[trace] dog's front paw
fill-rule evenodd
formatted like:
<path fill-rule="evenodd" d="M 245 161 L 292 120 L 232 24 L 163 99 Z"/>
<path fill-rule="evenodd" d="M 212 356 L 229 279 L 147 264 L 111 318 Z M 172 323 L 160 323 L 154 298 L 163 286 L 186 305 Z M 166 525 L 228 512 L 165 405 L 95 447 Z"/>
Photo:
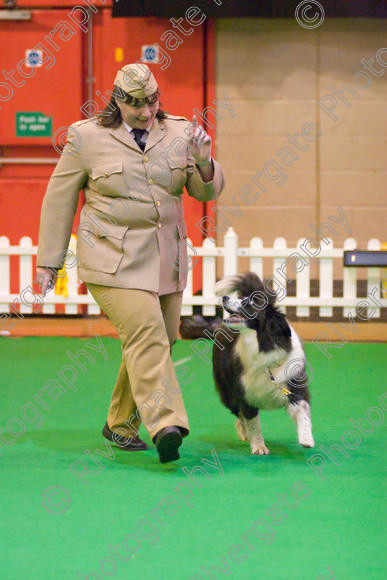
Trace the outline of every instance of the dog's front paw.
<path fill-rule="evenodd" d="M 269 455 L 270 453 L 269 449 L 265 446 L 264 442 L 263 442 L 251 447 L 252 454 L 255 455 Z"/>
<path fill-rule="evenodd" d="M 312 448 L 315 446 L 315 442 L 311 433 L 304 433 L 299 435 L 299 444 L 307 448 Z"/>

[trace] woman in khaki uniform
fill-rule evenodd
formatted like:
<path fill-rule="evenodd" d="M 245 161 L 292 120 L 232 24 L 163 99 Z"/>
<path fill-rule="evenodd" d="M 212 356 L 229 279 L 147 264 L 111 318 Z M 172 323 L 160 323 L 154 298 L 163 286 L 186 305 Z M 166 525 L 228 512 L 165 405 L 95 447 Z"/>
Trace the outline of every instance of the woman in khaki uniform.
<path fill-rule="evenodd" d="M 200 201 L 213 200 L 222 190 L 225 184 L 222 169 L 211 157 L 211 139 L 202 128 L 182 117 L 167 115 L 159 109 L 158 88 L 154 76 L 145 64 L 129 64 L 118 71 L 110 104 L 98 117 L 76 123 L 69 128 L 66 146 L 49 182 L 42 208 L 37 262 L 43 296 L 56 281 L 52 272 L 62 267 L 61 258 L 68 246 L 80 190 L 84 190 L 86 200 L 77 231 L 78 272 L 96 301 L 115 326 L 122 342 L 122 359 L 103 435 L 128 451 L 147 449 L 146 445 L 138 436 L 139 425 L 143 422 L 157 447 L 161 462 L 173 461 L 179 457 L 178 448 L 189 431 L 188 420 L 169 351 L 176 340 L 182 299 L 188 271 L 186 233 L 181 196 L 185 185 L 189 194 Z"/>

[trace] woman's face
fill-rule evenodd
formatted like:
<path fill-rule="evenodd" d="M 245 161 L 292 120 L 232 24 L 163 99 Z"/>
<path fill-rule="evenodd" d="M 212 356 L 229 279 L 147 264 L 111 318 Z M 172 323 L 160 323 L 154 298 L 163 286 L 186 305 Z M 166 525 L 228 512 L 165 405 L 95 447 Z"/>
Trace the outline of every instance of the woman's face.
<path fill-rule="evenodd" d="M 131 128 L 140 129 L 147 129 L 153 122 L 159 109 L 159 104 L 158 95 L 156 92 L 155 94 L 143 99 L 132 98 L 130 104 L 126 103 L 117 99 L 117 104 L 120 110 L 123 119 Z"/>

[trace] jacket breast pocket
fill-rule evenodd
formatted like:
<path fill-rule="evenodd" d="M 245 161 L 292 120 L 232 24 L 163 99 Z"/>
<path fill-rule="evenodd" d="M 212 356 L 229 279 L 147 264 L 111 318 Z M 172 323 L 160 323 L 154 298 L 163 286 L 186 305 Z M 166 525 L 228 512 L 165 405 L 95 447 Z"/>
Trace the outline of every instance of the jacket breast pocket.
<path fill-rule="evenodd" d="M 166 160 L 167 158 L 168 166 L 172 169 L 187 169 L 188 163 L 187 156 L 185 155 L 179 155 L 178 156 L 176 152 L 173 152 L 169 151 L 166 155 L 165 153 Z"/>
<path fill-rule="evenodd" d="M 170 174 L 170 182 L 167 188 L 170 193 L 181 193 L 187 179 L 187 171 L 188 165 L 186 156 L 181 156 L 169 154 L 167 158 L 167 163 Z"/>
<path fill-rule="evenodd" d="M 91 180 L 94 184 L 94 189 L 103 194 L 112 196 L 118 194 L 122 188 L 123 184 L 123 160 L 112 163 L 108 163 L 95 167 L 91 169 Z"/>
<path fill-rule="evenodd" d="M 96 232 L 94 226 L 88 222 L 81 223 L 78 229 L 77 256 L 79 261 L 79 267 L 100 272 L 114 274 L 117 270 L 123 257 L 123 252 L 122 248 L 124 235 L 129 228 L 126 226 L 120 226 L 108 224 L 104 224 L 104 232 L 100 231 Z"/>

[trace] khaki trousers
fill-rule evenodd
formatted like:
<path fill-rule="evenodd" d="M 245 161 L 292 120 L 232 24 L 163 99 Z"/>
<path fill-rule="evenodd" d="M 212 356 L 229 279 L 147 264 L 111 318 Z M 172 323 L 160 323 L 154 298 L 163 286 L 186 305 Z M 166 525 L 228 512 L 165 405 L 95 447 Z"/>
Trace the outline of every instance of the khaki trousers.
<path fill-rule="evenodd" d="M 180 317 L 182 298 L 182 292 L 159 296 L 155 293 L 143 290 L 108 287 L 87 283 L 87 287 L 97 303 L 114 325 L 122 342 L 122 360 L 112 395 L 107 421 L 109 427 L 117 436 L 136 437 L 142 420 L 152 439 L 162 428 L 169 426 L 180 426 L 184 436 L 188 434 L 189 428 L 187 415 L 170 354 L 172 346 L 177 339 L 178 325 Z"/>

